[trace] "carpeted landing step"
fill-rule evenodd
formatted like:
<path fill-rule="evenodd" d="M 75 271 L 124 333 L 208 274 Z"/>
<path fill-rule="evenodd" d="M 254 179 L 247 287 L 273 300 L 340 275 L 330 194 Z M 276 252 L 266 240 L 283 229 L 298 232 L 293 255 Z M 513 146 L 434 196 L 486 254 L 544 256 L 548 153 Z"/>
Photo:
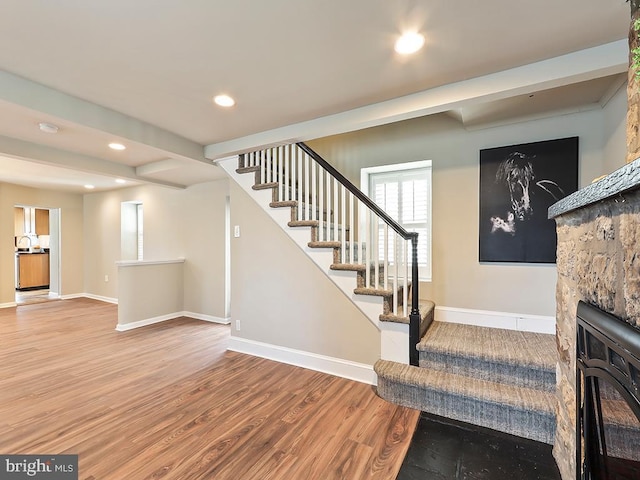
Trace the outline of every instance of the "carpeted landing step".
<path fill-rule="evenodd" d="M 474 326 L 454 323 L 434 322 L 418 345 L 420 366 L 436 370 L 444 370 L 454 373 L 473 376 L 485 380 L 550 391 L 554 391 L 556 386 L 555 370 L 556 366 L 556 344 L 554 335 Z"/>
<path fill-rule="evenodd" d="M 378 376 L 377 392 L 381 397 L 391 402 L 441 416 L 489 428 L 521 437 L 552 444 L 555 431 L 555 398 L 553 393 L 483 380 L 472 377 L 401 364 L 384 360 L 380 360 L 373 366 Z"/>
<path fill-rule="evenodd" d="M 434 414 L 551 444 L 555 434 L 555 340 L 553 335 L 549 335 L 439 322 L 433 322 L 417 347 L 420 352 L 420 367 L 379 360 L 374 367 L 378 377 L 378 394 L 389 401 Z"/>

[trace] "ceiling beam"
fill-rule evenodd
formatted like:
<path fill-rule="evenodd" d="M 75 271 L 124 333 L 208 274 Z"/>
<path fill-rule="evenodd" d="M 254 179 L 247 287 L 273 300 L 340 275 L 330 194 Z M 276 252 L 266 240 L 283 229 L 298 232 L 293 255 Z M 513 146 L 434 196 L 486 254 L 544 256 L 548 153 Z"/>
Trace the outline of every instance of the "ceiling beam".
<path fill-rule="evenodd" d="M 205 157 L 212 160 L 264 147 L 300 141 L 305 141 L 448 111 L 478 102 L 488 102 L 558 87 L 624 72 L 628 70 L 628 47 L 626 39 L 575 52 L 523 66 L 427 90 L 413 94 L 300 123 L 274 129 L 235 139 L 205 146 Z"/>
<path fill-rule="evenodd" d="M 0 154 L 8 156 L 27 160 L 31 162 L 95 174 L 127 179 L 145 183 L 160 185 L 184 189 L 183 185 L 138 176 L 134 167 L 108 161 L 93 157 L 45 146 L 38 144 L 4 136 L 0 136 Z"/>
<path fill-rule="evenodd" d="M 126 140 L 158 149 L 168 153 L 168 156 L 178 157 L 210 163 L 204 156 L 203 146 L 195 142 L 173 133 L 124 114 L 81 99 L 4 71 L 0 71 L 0 99 L 32 110 L 37 111 L 112 135 Z"/>

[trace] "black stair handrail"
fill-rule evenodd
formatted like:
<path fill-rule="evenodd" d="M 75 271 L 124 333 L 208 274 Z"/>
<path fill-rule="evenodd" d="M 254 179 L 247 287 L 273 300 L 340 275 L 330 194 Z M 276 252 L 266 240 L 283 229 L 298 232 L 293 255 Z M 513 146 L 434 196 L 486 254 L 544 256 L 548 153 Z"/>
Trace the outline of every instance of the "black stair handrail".
<path fill-rule="evenodd" d="M 409 348 L 410 364 L 416 366 L 419 364 L 419 354 L 416 347 L 420 339 L 420 315 L 418 303 L 419 280 L 418 267 L 418 255 L 417 251 L 418 239 L 418 233 L 408 231 L 401 225 L 391 217 L 357 187 L 316 152 L 303 142 L 298 142 L 295 144 L 312 158 L 326 171 L 365 205 L 370 209 L 404 239 L 411 241 L 412 251 L 412 278 L 411 285 L 412 301 L 409 328 Z"/>
<path fill-rule="evenodd" d="M 406 240 L 419 236 L 417 232 L 409 232 L 401 225 L 391 217 L 378 205 L 374 202 L 349 180 L 331 165 L 316 152 L 303 142 L 298 142 L 297 145 L 310 156 L 324 169 L 337 179 L 339 183 L 346 187 L 350 192 L 381 218 L 395 231 Z"/>

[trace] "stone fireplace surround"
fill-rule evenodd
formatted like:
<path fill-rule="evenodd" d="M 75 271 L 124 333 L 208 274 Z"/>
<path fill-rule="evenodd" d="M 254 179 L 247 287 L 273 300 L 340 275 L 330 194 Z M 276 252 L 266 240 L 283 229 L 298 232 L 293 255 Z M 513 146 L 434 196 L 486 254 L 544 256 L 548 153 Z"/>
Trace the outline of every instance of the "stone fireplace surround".
<path fill-rule="evenodd" d="M 578 302 L 582 300 L 625 321 L 640 332 L 640 159 L 628 164 L 599 181 L 561 200 L 549 208 L 549 217 L 556 220 L 558 239 L 557 256 L 556 321 L 556 340 L 558 353 L 557 374 L 557 424 L 553 452 L 563 480 L 576 480 L 575 452 L 576 388 L 576 311 Z"/>

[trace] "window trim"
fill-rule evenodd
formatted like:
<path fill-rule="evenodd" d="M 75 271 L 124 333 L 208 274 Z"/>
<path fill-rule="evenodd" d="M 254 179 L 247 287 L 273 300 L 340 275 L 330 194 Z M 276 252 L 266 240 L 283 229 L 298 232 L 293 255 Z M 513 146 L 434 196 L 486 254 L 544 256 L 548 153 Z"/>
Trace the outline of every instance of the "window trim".
<path fill-rule="evenodd" d="M 405 170 L 426 169 L 430 192 L 427 208 L 427 230 L 428 234 L 427 257 L 427 267 L 419 267 L 419 280 L 422 282 L 432 282 L 432 276 L 432 202 L 433 194 L 432 171 L 432 160 L 423 160 L 419 161 L 407 162 L 401 163 L 361 168 L 360 185 L 361 191 L 370 198 L 369 192 L 370 180 L 370 176 L 374 174 L 393 172 L 400 172 Z"/>

